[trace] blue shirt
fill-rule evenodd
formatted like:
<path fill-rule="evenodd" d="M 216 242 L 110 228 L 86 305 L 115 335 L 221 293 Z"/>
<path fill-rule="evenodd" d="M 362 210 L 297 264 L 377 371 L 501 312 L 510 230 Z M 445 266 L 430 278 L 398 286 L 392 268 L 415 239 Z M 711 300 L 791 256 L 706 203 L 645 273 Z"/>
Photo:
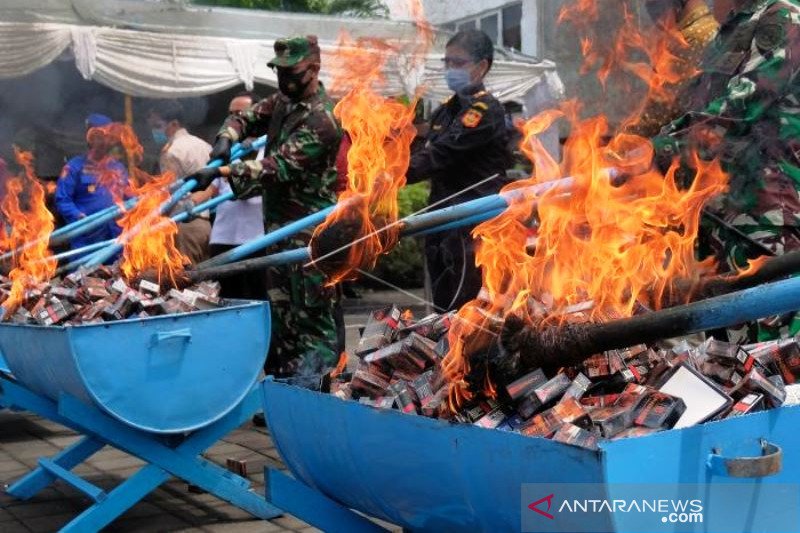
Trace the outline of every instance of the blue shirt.
<path fill-rule="evenodd" d="M 114 205 L 114 198 L 111 191 L 105 186 L 100 184 L 98 176 L 100 169 L 84 155 L 74 157 L 65 165 L 58 180 L 55 196 L 55 207 L 68 224 L 85 216 Z M 75 248 L 116 237 L 120 232 L 120 228 L 113 220 L 108 224 L 73 239 L 71 247 Z M 118 192 L 120 201 L 128 178 L 127 170 L 119 161 L 111 160 L 103 170 L 111 172 L 120 180 L 120 187 Z"/>

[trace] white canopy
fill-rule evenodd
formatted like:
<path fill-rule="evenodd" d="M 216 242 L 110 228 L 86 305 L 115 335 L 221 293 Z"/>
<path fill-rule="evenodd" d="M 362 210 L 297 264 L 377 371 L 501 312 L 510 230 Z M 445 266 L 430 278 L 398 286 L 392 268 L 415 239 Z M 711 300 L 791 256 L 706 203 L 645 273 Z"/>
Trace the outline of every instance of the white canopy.
<path fill-rule="evenodd" d="M 146 2 L 130 0 L 4 0 L 0 12 L 0 79 L 24 76 L 60 58 L 72 58 L 82 76 L 132 96 L 149 97 L 188 97 L 215 93 L 240 84 L 252 89 L 254 82 L 277 86 L 275 75 L 265 64 L 271 58 L 274 39 L 285 35 L 314 34 L 319 35 L 323 58 L 322 80 L 329 82 L 333 75 L 331 56 L 336 51 L 339 33 L 344 29 L 353 37 L 380 37 L 396 44 L 400 52 L 392 55 L 385 68 L 386 84 L 382 89 L 385 94 L 413 94 L 418 84 L 424 84 L 426 98 L 443 98 L 450 93 L 444 83 L 440 58 L 445 35 L 438 33 L 433 52 L 426 57 L 423 69 L 410 70 L 408 58 L 402 51 L 414 44 L 416 29 L 413 24 L 379 19 L 363 19 L 190 6 L 182 2 Z M 553 62 L 513 56 L 500 52 L 487 82 L 489 89 L 502 99 L 522 99 L 530 89 L 545 80 L 558 92 L 560 86 Z"/>

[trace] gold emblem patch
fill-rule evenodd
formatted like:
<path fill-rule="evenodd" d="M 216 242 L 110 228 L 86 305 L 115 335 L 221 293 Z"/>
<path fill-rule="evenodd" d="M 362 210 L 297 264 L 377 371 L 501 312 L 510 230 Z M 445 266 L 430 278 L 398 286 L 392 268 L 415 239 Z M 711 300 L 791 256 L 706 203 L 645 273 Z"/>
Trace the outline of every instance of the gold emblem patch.
<path fill-rule="evenodd" d="M 480 122 L 482 118 L 483 114 L 479 111 L 475 109 L 471 109 L 466 112 L 462 118 L 462 123 L 465 127 L 469 128 L 473 128 L 477 126 Z"/>
<path fill-rule="evenodd" d="M 87 189 L 89 193 L 94 193 L 96 190 L 96 185 L 92 184 L 90 185 L 88 185 Z"/>

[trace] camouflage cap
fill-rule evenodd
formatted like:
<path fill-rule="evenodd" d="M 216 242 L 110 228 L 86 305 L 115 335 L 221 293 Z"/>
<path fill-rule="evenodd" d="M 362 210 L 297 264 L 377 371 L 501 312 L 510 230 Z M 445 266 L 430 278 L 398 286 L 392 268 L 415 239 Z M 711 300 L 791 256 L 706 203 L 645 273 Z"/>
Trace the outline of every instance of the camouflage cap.
<path fill-rule="evenodd" d="M 291 67 L 306 59 L 313 58 L 319 58 L 320 52 L 317 36 L 313 35 L 286 38 L 277 40 L 274 44 L 275 57 L 266 64 L 270 67 Z"/>

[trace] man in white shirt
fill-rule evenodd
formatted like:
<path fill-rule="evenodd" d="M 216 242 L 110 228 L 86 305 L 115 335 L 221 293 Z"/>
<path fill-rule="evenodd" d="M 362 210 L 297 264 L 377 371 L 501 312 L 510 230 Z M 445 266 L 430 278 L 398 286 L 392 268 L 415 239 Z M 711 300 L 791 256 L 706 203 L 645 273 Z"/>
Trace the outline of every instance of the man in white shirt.
<path fill-rule="evenodd" d="M 161 173 L 172 172 L 177 179 L 192 174 L 205 167 L 208 162 L 211 145 L 202 139 L 188 133 L 183 124 L 184 120 L 183 109 L 178 100 L 163 100 L 157 102 L 148 112 L 147 121 L 156 144 L 162 146 L 159 163 Z M 190 259 L 193 265 L 206 260 L 209 256 L 208 248 L 211 228 L 207 213 L 178 225 L 178 234 L 176 238 L 176 245 L 180 251 Z M 192 195 L 192 201 L 197 202 L 199 192 Z"/>
<path fill-rule="evenodd" d="M 217 207 L 215 219 L 212 227 L 210 241 L 210 252 L 212 256 L 218 255 L 246 242 L 261 236 L 264 232 L 261 195 L 244 200 L 235 200 L 224 202 Z M 220 279 L 222 296 L 226 298 L 253 299 L 266 299 L 267 290 L 266 281 L 266 272 L 262 270 L 242 273 Z M 232 99 L 229 105 L 229 114 L 241 113 L 261 99 L 250 92 L 241 92 Z M 219 194 L 231 192 L 230 184 L 225 179 L 216 179 L 206 191 L 200 201 L 205 201 Z M 257 158 L 264 157 L 260 154 Z"/>

